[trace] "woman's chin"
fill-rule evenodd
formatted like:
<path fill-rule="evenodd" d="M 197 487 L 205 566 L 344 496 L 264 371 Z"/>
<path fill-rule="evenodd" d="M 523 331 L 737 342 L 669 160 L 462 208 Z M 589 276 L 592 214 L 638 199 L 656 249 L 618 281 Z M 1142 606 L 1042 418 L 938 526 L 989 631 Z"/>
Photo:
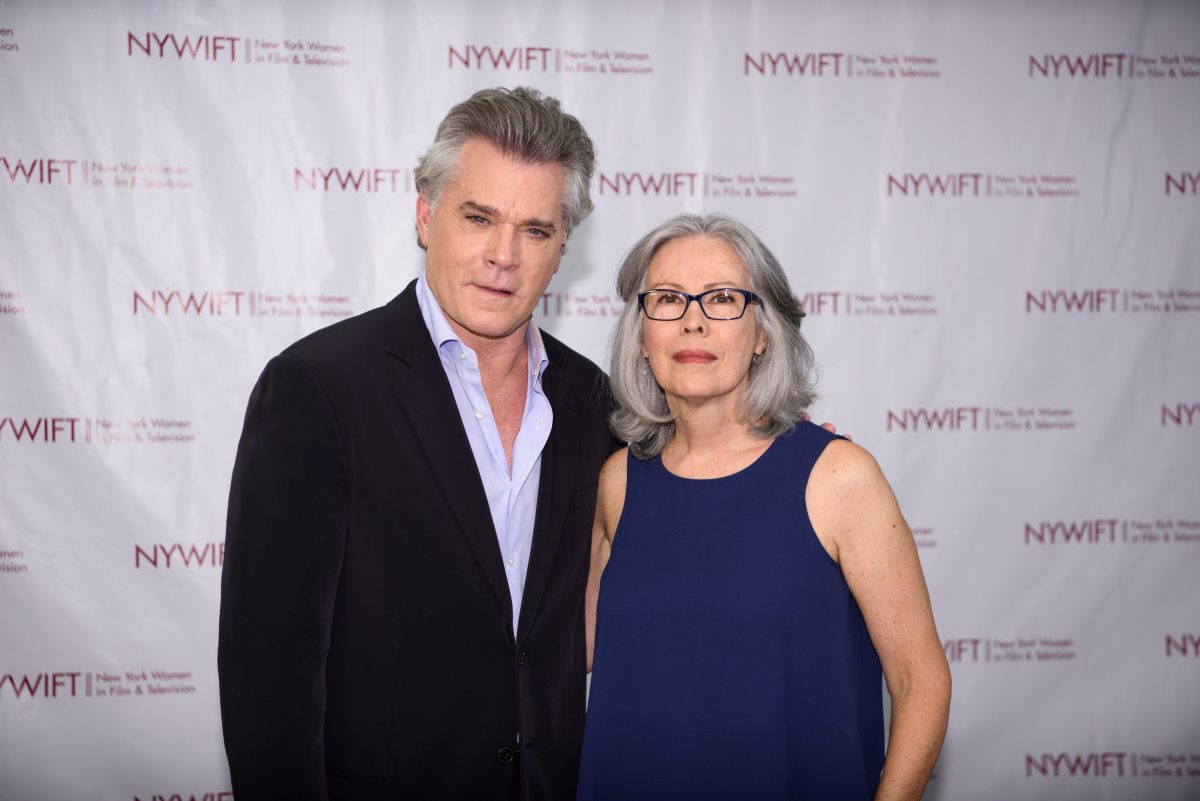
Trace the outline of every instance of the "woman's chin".
<path fill-rule="evenodd" d="M 707 403 L 721 403 L 729 399 L 731 395 L 738 394 L 740 385 L 726 386 L 721 386 L 706 382 L 704 383 L 683 383 L 669 387 L 664 386 L 663 390 L 669 402 L 684 403 L 692 406 L 703 405 Z"/>

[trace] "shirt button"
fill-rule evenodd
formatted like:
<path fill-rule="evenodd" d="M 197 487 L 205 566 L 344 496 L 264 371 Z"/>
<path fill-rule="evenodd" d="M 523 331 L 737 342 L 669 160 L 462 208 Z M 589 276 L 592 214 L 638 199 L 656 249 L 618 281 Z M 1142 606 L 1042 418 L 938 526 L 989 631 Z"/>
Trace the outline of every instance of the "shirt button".
<path fill-rule="evenodd" d="M 481 411 L 476 410 L 475 413 L 475 417 L 478 419 L 483 419 L 484 415 Z"/>
<path fill-rule="evenodd" d="M 466 358 L 466 353 L 464 352 L 460 352 L 459 355 L 459 359 L 461 360 L 465 360 Z"/>
<path fill-rule="evenodd" d="M 514 566 L 515 562 L 516 561 L 512 558 L 511 558 L 507 560 L 507 564 L 511 567 Z"/>

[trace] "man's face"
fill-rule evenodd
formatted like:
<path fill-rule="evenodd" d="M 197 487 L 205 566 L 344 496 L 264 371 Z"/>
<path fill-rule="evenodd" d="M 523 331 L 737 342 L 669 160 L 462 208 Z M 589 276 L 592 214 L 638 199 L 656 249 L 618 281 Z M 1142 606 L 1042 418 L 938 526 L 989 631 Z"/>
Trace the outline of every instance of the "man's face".
<path fill-rule="evenodd" d="M 430 289 L 457 333 L 472 349 L 515 335 L 523 335 L 525 325 L 559 265 L 564 244 L 562 200 L 565 186 L 565 171 L 561 164 L 526 164 L 511 159 L 483 140 L 471 139 L 462 148 L 456 177 L 444 187 L 435 211 L 422 195 L 417 200 L 417 230 L 426 248 L 426 276 Z"/>

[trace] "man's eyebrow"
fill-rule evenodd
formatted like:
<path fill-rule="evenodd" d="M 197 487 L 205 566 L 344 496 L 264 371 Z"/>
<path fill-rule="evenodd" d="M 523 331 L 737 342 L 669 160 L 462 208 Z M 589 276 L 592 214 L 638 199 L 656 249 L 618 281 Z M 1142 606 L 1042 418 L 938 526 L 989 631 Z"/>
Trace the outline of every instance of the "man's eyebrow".
<path fill-rule="evenodd" d="M 467 200 L 462 203 L 459 208 L 460 211 L 473 211 L 494 217 L 499 215 L 499 211 L 491 207 L 471 200 Z"/>
<path fill-rule="evenodd" d="M 501 216 L 499 210 L 472 200 L 465 200 L 459 207 L 459 211 L 468 211 L 485 215 L 492 217 L 497 217 Z M 545 229 L 551 234 L 556 233 L 558 228 L 554 223 L 536 218 L 530 218 L 523 221 L 521 225 L 527 227 L 533 227 Z"/>
<path fill-rule="evenodd" d="M 534 218 L 530 218 L 523 222 L 523 226 L 533 227 L 547 230 L 551 235 L 557 231 L 557 227 L 554 223 Z"/>

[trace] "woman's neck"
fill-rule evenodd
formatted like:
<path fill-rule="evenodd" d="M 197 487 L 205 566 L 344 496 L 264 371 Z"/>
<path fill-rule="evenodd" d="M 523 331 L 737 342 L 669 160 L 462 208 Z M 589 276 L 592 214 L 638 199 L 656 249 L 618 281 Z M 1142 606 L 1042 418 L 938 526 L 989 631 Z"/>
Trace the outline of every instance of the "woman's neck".
<path fill-rule="evenodd" d="M 749 424 L 742 422 L 732 410 L 707 405 L 701 408 L 680 408 L 676 410 L 674 435 L 663 449 L 662 457 L 664 466 L 673 473 L 687 478 L 715 478 L 738 472 L 754 462 L 769 446 L 772 440 L 753 433 Z"/>

